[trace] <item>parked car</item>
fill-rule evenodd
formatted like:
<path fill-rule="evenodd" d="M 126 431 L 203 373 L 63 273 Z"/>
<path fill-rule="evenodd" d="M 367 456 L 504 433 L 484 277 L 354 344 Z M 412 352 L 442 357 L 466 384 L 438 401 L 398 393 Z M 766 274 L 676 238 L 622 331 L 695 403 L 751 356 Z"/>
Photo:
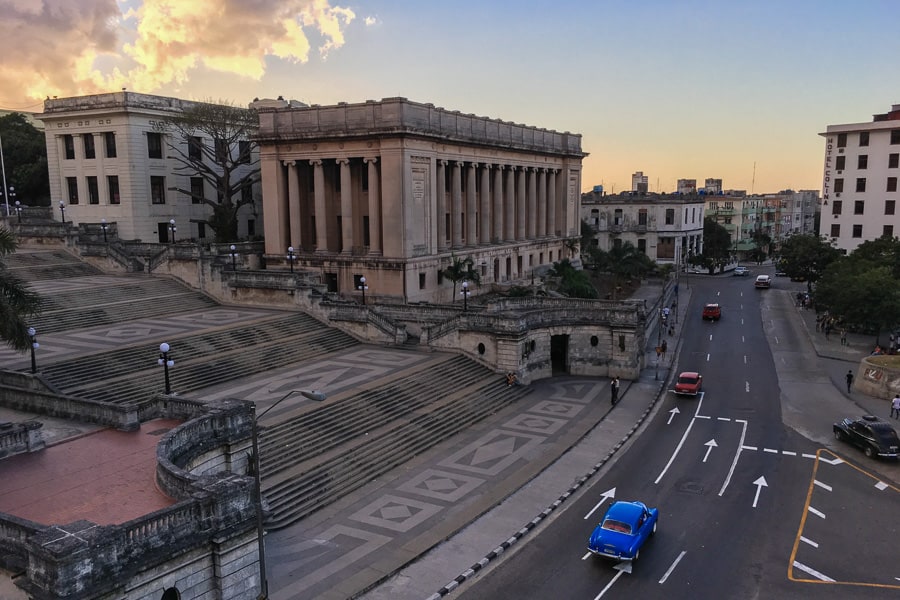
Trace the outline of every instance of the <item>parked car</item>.
<path fill-rule="evenodd" d="M 718 321 L 721 317 L 721 308 L 719 304 L 715 303 L 709 303 L 704 306 L 702 313 L 702 319 L 705 320 L 710 319 L 708 320 Z"/>
<path fill-rule="evenodd" d="M 609 507 L 600 523 L 593 531 L 589 540 L 588 550 L 594 555 L 621 560 L 636 560 L 644 544 L 657 530 L 659 512 L 657 508 L 648 508 L 644 503 L 636 501 L 616 501 Z"/>
<path fill-rule="evenodd" d="M 748 267 L 742 266 L 736 266 L 733 272 L 733 276 L 745 276 L 749 275 L 750 271 Z"/>
<path fill-rule="evenodd" d="M 897 458 L 900 453 L 900 439 L 894 429 L 890 424 L 874 415 L 864 415 L 857 419 L 846 418 L 839 422 L 834 424 L 833 429 L 834 435 L 837 440 L 850 443 L 862 449 L 869 458 Z"/>
<path fill-rule="evenodd" d="M 774 277 L 783 277 L 787 276 L 787 273 L 783 271 L 776 271 L 774 275 L 776 276 Z"/>
<path fill-rule="evenodd" d="M 702 388 L 702 376 L 697 372 L 691 372 L 683 372 L 678 376 L 674 388 L 674 393 L 680 395 L 695 395 L 699 394 Z"/>
<path fill-rule="evenodd" d="M 769 288 L 771 285 L 771 277 L 768 275 L 758 275 L 755 281 L 755 287 L 760 288 Z"/>

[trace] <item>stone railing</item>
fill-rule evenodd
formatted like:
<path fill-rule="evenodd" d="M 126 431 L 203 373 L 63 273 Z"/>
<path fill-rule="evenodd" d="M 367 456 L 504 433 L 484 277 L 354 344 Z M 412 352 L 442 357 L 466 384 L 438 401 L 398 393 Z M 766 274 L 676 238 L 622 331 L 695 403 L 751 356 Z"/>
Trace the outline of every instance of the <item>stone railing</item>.
<path fill-rule="evenodd" d="M 27 563 L 27 554 L 26 547 L 28 539 L 43 529 L 43 525 L 11 515 L 0 513 L 0 549 L 0 565 L 11 571 L 16 572 L 24 570 Z"/>
<path fill-rule="evenodd" d="M 45 445 L 41 432 L 42 423 L 34 421 L 29 421 L 22 423 L 0 423 L 0 459 L 17 454 L 25 453 L 43 449 Z"/>

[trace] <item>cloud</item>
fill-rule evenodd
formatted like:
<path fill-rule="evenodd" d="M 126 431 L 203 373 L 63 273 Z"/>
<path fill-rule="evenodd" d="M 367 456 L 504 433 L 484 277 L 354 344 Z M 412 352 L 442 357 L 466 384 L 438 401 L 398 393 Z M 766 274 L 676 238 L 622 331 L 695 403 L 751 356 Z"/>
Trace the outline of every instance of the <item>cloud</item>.
<path fill-rule="evenodd" d="M 314 46 L 322 57 L 345 44 L 344 31 L 356 16 L 351 9 L 331 5 L 329 0 L 147 0 L 80 0 L 76 3 L 66 0 L 0 0 L 0 53 L 5 57 L 0 67 L 0 107 L 52 95 L 66 96 L 113 91 L 122 87 L 150 93 L 167 84 L 186 84 L 197 68 L 233 73 L 258 81 L 265 73 L 267 56 L 298 63 L 307 63 Z"/>

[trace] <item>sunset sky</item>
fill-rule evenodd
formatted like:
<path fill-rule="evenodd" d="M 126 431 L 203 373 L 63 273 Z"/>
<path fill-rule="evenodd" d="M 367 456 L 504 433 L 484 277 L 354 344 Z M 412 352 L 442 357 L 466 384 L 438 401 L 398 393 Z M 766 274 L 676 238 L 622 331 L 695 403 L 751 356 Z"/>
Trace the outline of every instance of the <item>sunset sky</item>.
<path fill-rule="evenodd" d="M 583 135 L 585 191 L 600 183 L 609 191 L 629 190 L 632 172 L 644 171 L 652 191 L 673 191 L 678 178 L 722 178 L 724 187 L 761 193 L 821 188 L 823 140 L 818 134 L 831 124 L 867 122 L 900 101 L 900 34 L 900 0 L 584 0 L 453 0 L 49 0 L 0 0 L 0 109 L 41 112 L 43 98 L 127 90 L 199 100 L 224 100 L 243 105 L 255 98 L 282 96 L 320 105 L 399 96 L 463 112 Z"/>

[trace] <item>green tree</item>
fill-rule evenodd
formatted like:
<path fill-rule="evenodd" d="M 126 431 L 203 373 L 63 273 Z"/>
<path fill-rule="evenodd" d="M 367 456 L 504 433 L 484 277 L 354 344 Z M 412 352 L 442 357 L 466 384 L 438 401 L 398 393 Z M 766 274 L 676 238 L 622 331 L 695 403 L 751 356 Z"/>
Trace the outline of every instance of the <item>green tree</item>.
<path fill-rule="evenodd" d="M 30 344 L 30 338 L 27 332 L 30 320 L 40 312 L 40 298 L 38 294 L 28 289 L 27 284 L 8 270 L 4 261 L 0 260 L 0 336 L 10 348 L 21 351 L 28 349 Z M 14 235 L 8 230 L 0 227 L 0 258 L 14 252 L 17 246 L 17 241 Z"/>
<path fill-rule="evenodd" d="M 597 291 L 591 283 L 589 278 L 583 270 L 576 270 L 569 259 L 565 259 L 554 263 L 550 271 L 551 275 L 559 279 L 558 292 L 573 298 L 597 299 L 598 295 Z"/>
<path fill-rule="evenodd" d="M 866 259 L 844 258 L 828 267 L 817 283 L 813 295 L 817 308 L 824 308 L 847 324 L 875 330 L 876 334 L 876 345 L 881 330 L 894 327 L 900 320 L 900 281 L 892 273 L 890 267 L 885 265 L 875 266 Z"/>
<path fill-rule="evenodd" d="M 193 193 L 190 189 L 170 188 L 210 207 L 213 213 L 204 221 L 214 232 L 216 243 L 226 243 L 238 240 L 238 214 L 241 208 L 254 202 L 251 190 L 260 180 L 259 160 L 253 157 L 256 144 L 250 137 L 258 130 L 258 117 L 256 111 L 222 103 L 203 102 L 191 105 L 181 113 L 168 119 L 167 123 L 175 132 L 179 143 L 170 143 L 171 156 L 178 164 L 175 170 L 178 174 L 190 177 L 200 177 L 216 190 L 216 198 L 210 198 Z"/>
<path fill-rule="evenodd" d="M 812 234 L 792 235 L 781 243 L 779 268 L 792 278 L 801 278 L 806 280 L 810 289 L 830 265 L 841 256 L 841 252 L 824 239 Z"/>
<path fill-rule="evenodd" d="M 453 299 L 454 303 L 456 299 L 456 288 L 458 283 L 464 281 L 470 281 L 476 284 L 480 284 L 480 275 L 474 267 L 474 263 L 471 257 L 461 258 L 451 255 L 451 265 L 442 271 L 443 276 L 448 279 L 453 283 Z"/>
<path fill-rule="evenodd" d="M 703 252 L 699 258 L 692 259 L 693 264 L 703 264 L 711 273 L 722 268 L 730 261 L 732 249 L 731 234 L 711 217 L 704 217 Z"/>
<path fill-rule="evenodd" d="M 892 237 L 883 236 L 877 239 L 864 242 L 855 249 L 850 256 L 854 260 L 865 260 L 876 265 L 883 265 L 889 267 L 893 276 L 900 279 L 900 239 Z"/>
<path fill-rule="evenodd" d="M 639 279 L 656 270 L 656 264 L 645 254 L 638 249 L 629 241 L 622 244 L 614 245 L 612 249 L 606 252 L 603 261 L 603 270 L 613 275 L 613 299 L 616 299 L 616 291 L 626 282 L 630 280 Z"/>
<path fill-rule="evenodd" d="M 30 123 L 21 113 L 11 113 L 0 118 L 0 136 L 2 142 L 7 185 L 15 188 L 15 198 L 10 201 L 17 200 L 25 205 L 38 206 L 50 206 L 49 176 L 46 149 L 45 135 Z"/>

